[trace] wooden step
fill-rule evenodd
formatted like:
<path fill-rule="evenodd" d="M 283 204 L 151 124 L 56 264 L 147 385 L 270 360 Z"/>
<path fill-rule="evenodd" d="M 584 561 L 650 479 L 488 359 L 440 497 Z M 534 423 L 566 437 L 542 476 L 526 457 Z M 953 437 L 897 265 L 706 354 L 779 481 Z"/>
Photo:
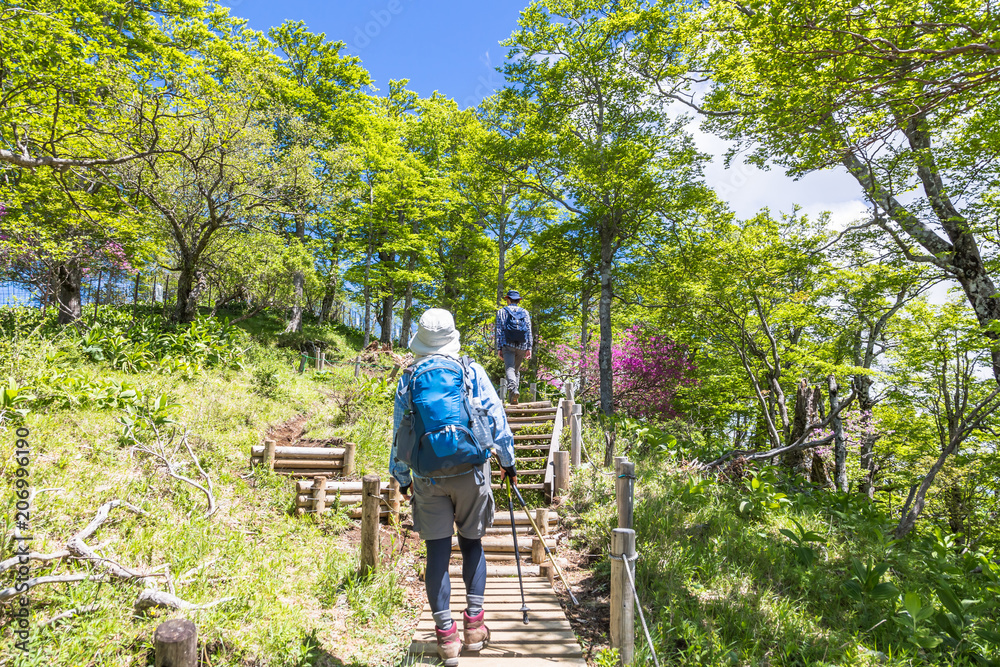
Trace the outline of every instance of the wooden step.
<path fill-rule="evenodd" d="M 525 428 L 544 427 L 550 427 L 552 422 L 536 422 L 524 423 L 516 422 L 514 423 L 509 423 L 508 425 L 512 432 L 520 430 Z M 551 429 L 549 435 L 551 437 Z"/>
<path fill-rule="evenodd" d="M 522 407 L 522 403 L 516 406 L 512 405 L 506 406 L 505 411 L 508 415 L 513 415 L 519 413 L 536 413 L 541 414 L 546 413 L 555 414 L 558 410 L 558 408 L 553 406 L 532 408 L 530 407 Z"/>
<path fill-rule="evenodd" d="M 494 525 L 510 525 L 510 517 L 509 512 L 505 511 L 501 513 L 498 511 L 494 518 Z M 530 526 L 528 515 L 523 511 L 517 509 L 514 513 L 514 521 L 519 525 L 526 525 Z M 558 515 L 556 511 L 549 509 L 547 512 L 547 519 L 552 526 L 558 521 Z M 535 513 L 533 510 L 530 518 L 535 519 Z"/>
<path fill-rule="evenodd" d="M 517 488 L 524 490 L 543 490 L 546 488 L 546 484 L 542 483 L 534 483 L 530 484 L 517 484 Z M 491 488 L 495 490 L 503 488 L 507 486 L 496 483 L 493 484 L 491 484 Z"/>
<path fill-rule="evenodd" d="M 521 442 L 541 440 L 551 441 L 551 433 L 549 434 L 527 434 L 521 435 L 515 434 L 513 438 L 515 442 Z"/>
<path fill-rule="evenodd" d="M 550 446 L 547 442 L 546 444 L 532 445 L 515 445 L 514 447 L 515 451 L 525 451 L 540 450 L 544 451 L 549 449 Z"/>
<path fill-rule="evenodd" d="M 482 538 L 482 545 L 485 552 L 490 553 L 514 553 L 514 548 L 513 539 L 508 531 L 507 535 L 496 535 L 486 536 Z M 531 552 L 532 539 L 524 540 L 518 539 L 518 550 L 521 552 Z M 556 541 L 554 537 L 546 537 L 545 543 L 550 550 L 556 548 Z M 460 550 L 457 537 L 452 537 L 452 552 Z"/>
<path fill-rule="evenodd" d="M 545 462 L 549 459 L 545 456 L 539 456 L 527 457 L 517 456 L 516 459 L 518 463 L 523 463 L 532 462 L 536 463 Z"/>
<path fill-rule="evenodd" d="M 517 404 L 506 403 L 505 408 L 516 409 L 543 408 L 553 408 L 551 401 L 536 401 L 534 402 L 520 402 Z"/>
<path fill-rule="evenodd" d="M 517 570 L 516 565 L 493 564 L 487 563 L 487 578 L 514 577 L 516 580 L 517 574 Z M 523 577 L 536 577 L 540 576 L 540 565 L 526 564 L 522 562 L 521 567 L 521 572 Z M 449 565 L 449 575 L 456 577 L 462 577 L 462 565 Z M 461 584 L 451 587 L 454 595 L 457 591 L 460 595 L 464 589 Z"/>
<path fill-rule="evenodd" d="M 543 475 L 547 472 L 544 468 L 542 469 L 520 469 L 516 471 L 519 477 L 524 476 L 534 476 Z M 493 477 L 498 477 L 503 473 L 500 471 L 493 471 L 492 474 Z"/>
<path fill-rule="evenodd" d="M 546 423 L 555 421 L 555 415 L 528 415 L 521 417 L 508 417 L 508 424 L 537 423 Z"/>

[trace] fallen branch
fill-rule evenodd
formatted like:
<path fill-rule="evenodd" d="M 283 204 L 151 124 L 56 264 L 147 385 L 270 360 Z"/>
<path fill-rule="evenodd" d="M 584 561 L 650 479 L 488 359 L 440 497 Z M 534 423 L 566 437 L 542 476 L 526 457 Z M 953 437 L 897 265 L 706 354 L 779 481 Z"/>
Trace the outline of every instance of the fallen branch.
<path fill-rule="evenodd" d="M 124 567 L 113 561 L 98 556 L 84 541 L 96 532 L 107 519 L 111 510 L 116 507 L 122 506 L 140 515 L 146 514 L 143 510 L 126 502 L 115 499 L 100 506 L 95 516 L 87 526 L 71 538 L 67 543 L 67 549 L 75 558 L 94 561 L 113 576 L 130 581 L 156 575 L 150 575 L 137 572 Z"/>
<path fill-rule="evenodd" d="M 70 575 L 45 576 L 32 578 L 13 586 L 0 590 L 0 604 L 25 593 L 32 588 L 39 585 L 53 583 L 68 583 L 82 581 L 106 581 L 105 575 L 78 574 Z M 19 585 L 24 590 L 18 590 Z"/>
<path fill-rule="evenodd" d="M 235 599 L 235 597 L 226 597 L 209 603 L 197 605 L 186 601 L 176 596 L 166 592 L 149 589 L 144 589 L 139 595 L 135 603 L 134 608 L 137 615 L 145 612 L 152 608 L 166 608 L 187 611 L 201 610 L 213 607 Z"/>
<path fill-rule="evenodd" d="M 29 561 L 49 562 L 63 558 L 70 555 L 69 550 L 62 550 L 46 554 L 36 552 L 32 552 L 22 555 L 16 555 L 6 560 L 0 562 L 0 574 L 20 564 L 22 559 L 26 558 Z"/>
<path fill-rule="evenodd" d="M 719 467 L 734 456 L 739 456 L 748 461 L 768 459 L 788 453 L 815 448 L 831 443 L 834 439 L 833 434 L 818 440 L 805 441 L 806 437 L 815 430 L 825 428 L 836 417 L 852 403 L 856 396 L 856 392 L 852 392 L 844 401 L 823 420 L 809 424 L 800 438 L 794 443 L 764 451 L 733 450 L 702 467 L 709 470 Z"/>
<path fill-rule="evenodd" d="M 200 465 L 189 444 L 187 433 L 182 436 L 182 441 L 198 470 L 207 481 L 207 488 L 194 480 L 178 473 L 175 469 L 175 464 L 169 460 L 165 453 L 158 430 L 153 426 L 160 452 L 141 446 L 137 446 L 133 449 L 147 454 L 161 461 L 170 476 L 193 486 L 201 491 L 206 495 L 208 503 L 208 509 L 203 518 L 210 518 L 218 509 L 215 501 L 213 485 L 209 476 Z M 170 441 L 174 440 L 172 435 Z"/>
<path fill-rule="evenodd" d="M 62 612 L 46 620 L 39 623 L 37 627 L 46 627 L 64 619 L 78 616 L 86 613 L 90 613 L 96 611 L 101 607 L 97 604 L 92 604 Z"/>

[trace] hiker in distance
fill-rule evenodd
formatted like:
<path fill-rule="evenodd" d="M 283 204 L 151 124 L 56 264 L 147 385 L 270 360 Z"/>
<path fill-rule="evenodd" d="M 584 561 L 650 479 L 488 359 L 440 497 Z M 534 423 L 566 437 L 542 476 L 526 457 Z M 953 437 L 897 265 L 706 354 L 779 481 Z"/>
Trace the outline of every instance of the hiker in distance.
<path fill-rule="evenodd" d="M 426 590 L 436 627 L 437 653 L 446 666 L 456 666 L 463 647 L 471 652 L 481 650 L 490 638 L 483 607 L 486 581 L 486 562 L 481 539 L 493 522 L 494 509 L 489 458 L 495 452 L 503 471 L 502 480 L 509 478 L 516 482 L 514 442 L 501 401 L 482 366 L 460 355 L 460 337 L 450 311 L 431 308 L 423 313 L 409 347 L 415 358 L 398 382 L 394 408 L 394 435 L 388 470 L 399 481 L 404 498 L 411 503 L 414 528 L 426 544 Z M 463 614 L 463 636 L 460 641 L 457 625 L 451 617 L 449 564 L 452 548 L 452 538 L 456 525 L 462 557 L 462 573 L 466 591 L 466 608 Z"/>
<path fill-rule="evenodd" d="M 504 361 L 506 387 L 510 403 L 516 405 L 519 398 L 520 368 L 523 361 L 531 358 L 532 340 L 530 313 L 519 305 L 522 296 L 516 290 L 509 290 L 505 297 L 506 305 L 498 311 L 495 324 L 495 341 L 498 354 Z"/>

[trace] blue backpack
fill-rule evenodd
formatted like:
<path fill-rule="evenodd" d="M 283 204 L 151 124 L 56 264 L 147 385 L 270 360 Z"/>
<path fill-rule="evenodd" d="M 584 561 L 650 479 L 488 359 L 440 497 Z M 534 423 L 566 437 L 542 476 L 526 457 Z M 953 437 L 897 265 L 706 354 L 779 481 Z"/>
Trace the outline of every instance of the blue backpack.
<path fill-rule="evenodd" d="M 508 316 L 504 322 L 503 326 L 504 340 L 508 343 L 515 343 L 522 344 L 526 342 L 528 333 L 530 331 L 529 314 L 525 309 L 515 306 L 505 306 Z"/>
<path fill-rule="evenodd" d="M 442 355 L 430 355 L 404 371 L 400 389 L 405 393 L 408 405 L 395 435 L 396 459 L 405 464 L 417 475 L 423 477 L 442 477 L 466 473 L 489 459 L 493 445 L 487 412 L 473 391 L 471 361 L 467 356 L 458 360 Z"/>

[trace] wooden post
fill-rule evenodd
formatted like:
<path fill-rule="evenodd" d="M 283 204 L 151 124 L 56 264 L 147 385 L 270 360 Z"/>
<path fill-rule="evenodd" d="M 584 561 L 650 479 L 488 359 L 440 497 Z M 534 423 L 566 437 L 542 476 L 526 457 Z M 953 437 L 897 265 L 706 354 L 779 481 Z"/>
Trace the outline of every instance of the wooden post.
<path fill-rule="evenodd" d="M 300 361 L 298 371 L 299 374 L 302 374 L 304 372 L 307 362 L 308 357 L 307 353 L 303 352 L 300 356 Z"/>
<path fill-rule="evenodd" d="M 569 422 L 574 404 L 574 386 L 572 382 L 568 382 L 564 385 L 565 395 L 565 399 L 563 402 L 563 420 L 565 424 Z"/>
<path fill-rule="evenodd" d="M 627 456 L 615 456 L 614 459 L 613 469 L 616 476 L 620 473 L 619 469 L 622 462 L 627 461 Z"/>
<path fill-rule="evenodd" d="M 555 470 L 554 471 L 554 496 L 559 497 L 563 496 L 569 485 L 569 463 L 570 453 L 565 451 L 556 451 L 554 455 Z"/>
<path fill-rule="evenodd" d="M 390 514 L 389 519 L 391 524 L 395 526 L 399 526 L 401 522 L 400 512 L 401 510 L 401 494 L 399 482 L 395 477 L 390 475 L 389 484 L 389 496 Z"/>
<path fill-rule="evenodd" d="M 355 359 L 354 370 L 354 377 L 357 378 L 359 377 L 360 369 L 360 355 Z"/>
<path fill-rule="evenodd" d="M 635 552 L 635 534 L 633 530 L 619 528 L 612 531 L 611 553 L 613 557 L 611 562 L 610 647 L 618 649 L 622 665 L 631 665 L 634 660 L 634 598 L 623 558 L 631 559 Z"/>
<path fill-rule="evenodd" d="M 390 381 L 394 379 L 401 368 L 400 364 L 396 363 L 393 368 L 388 378 Z"/>
<path fill-rule="evenodd" d="M 542 540 L 548 534 L 548 509 L 544 507 L 535 509 L 535 523 L 541 536 L 537 536 L 533 537 L 532 546 L 532 562 L 540 565 L 547 562 Z"/>
<path fill-rule="evenodd" d="M 625 460 L 618 467 L 615 482 L 617 510 L 618 514 L 618 528 L 633 529 L 635 463 Z"/>
<path fill-rule="evenodd" d="M 197 629 L 194 623 L 186 619 L 172 619 L 164 622 L 157 626 L 154 636 L 154 645 L 155 667 L 197 667 L 198 663 L 197 636 Z"/>
<path fill-rule="evenodd" d="M 326 510 L 326 494 L 327 478 L 324 476 L 317 476 L 313 478 L 312 501 L 314 514 L 318 515 Z"/>
<path fill-rule="evenodd" d="M 571 463 L 574 469 L 581 465 L 582 435 L 582 405 L 573 405 L 571 409 L 570 422 L 570 431 L 571 437 L 570 441 Z"/>
<path fill-rule="evenodd" d="M 361 544 L 360 550 L 361 566 L 361 574 L 365 575 L 377 570 L 379 551 L 379 544 L 378 535 L 381 494 L 379 477 L 375 475 L 366 475 L 363 479 L 362 495 Z"/>
<path fill-rule="evenodd" d="M 351 442 L 344 442 L 344 449 L 343 464 L 341 472 L 341 477 L 347 477 L 355 474 L 356 443 Z"/>
<path fill-rule="evenodd" d="M 537 383 L 534 382 L 529 384 L 532 402 L 537 402 L 538 398 L 537 397 Z"/>
<path fill-rule="evenodd" d="M 323 371 L 325 367 L 325 351 L 319 350 L 317 357 L 317 371 Z"/>
<path fill-rule="evenodd" d="M 275 458 L 276 442 L 273 440 L 265 439 L 264 444 L 264 462 L 268 469 L 273 470 Z"/>

